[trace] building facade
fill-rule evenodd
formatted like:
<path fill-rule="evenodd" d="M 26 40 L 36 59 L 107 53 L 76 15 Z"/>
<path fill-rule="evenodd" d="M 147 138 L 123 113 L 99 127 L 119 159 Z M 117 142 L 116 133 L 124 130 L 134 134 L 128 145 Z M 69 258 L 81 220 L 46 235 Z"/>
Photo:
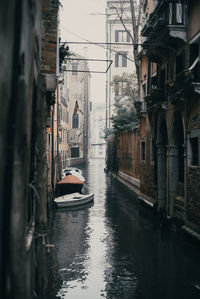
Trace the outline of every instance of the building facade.
<path fill-rule="evenodd" d="M 194 235 L 200 234 L 200 199 L 198 192 L 200 185 L 199 175 L 200 171 L 200 132 L 199 128 L 200 112 L 200 66 L 199 55 L 200 33 L 200 22 L 197 16 L 200 12 L 200 1 L 159 0 L 161 1 L 145 0 L 142 5 L 144 20 L 141 32 L 142 46 L 139 56 L 140 62 L 140 99 L 135 104 L 139 120 L 139 127 L 135 128 L 135 132 L 124 132 L 115 137 L 111 136 L 108 141 L 108 146 L 111 150 L 111 160 L 110 169 L 117 173 L 117 177 L 140 194 L 140 198 L 153 207 L 168 218 L 177 219 L 182 223 L 184 229 Z"/>
<path fill-rule="evenodd" d="M 1 164 L 0 173 L 0 277 L 1 284 L 0 298 L 45 298 L 45 289 L 47 285 L 46 260 L 48 216 L 48 194 L 52 181 L 47 181 L 52 167 L 52 155 L 47 149 L 47 141 L 52 133 L 52 119 L 48 121 L 52 116 L 52 107 L 56 85 L 56 60 L 58 1 L 39 0 L 35 1 L 0 1 L 0 18 L 1 22 L 0 37 L 1 52 L 0 91 L 1 106 L 0 119 L 0 160 Z M 47 160 L 50 164 L 47 168 Z"/>
<path fill-rule="evenodd" d="M 182 220 L 185 225 L 196 232 L 200 233 L 200 199 L 197 191 L 200 187 L 199 173 L 200 169 L 200 132 L 199 128 L 200 110 L 200 66 L 199 57 L 200 23 L 197 16 L 200 12 L 200 1 L 150 1 L 143 1 L 143 9 L 146 19 L 142 30 L 143 42 L 143 48 L 140 54 L 141 64 L 141 74 L 140 99 L 141 103 L 138 108 L 138 113 L 140 117 L 141 151 L 141 191 L 154 199 L 158 210 L 163 211 L 170 217 L 175 217 Z M 141 109 L 143 102 L 146 106 L 146 112 Z"/>
<path fill-rule="evenodd" d="M 132 26 L 130 10 L 130 2 L 117 0 L 118 1 L 111 1 L 107 0 L 106 5 L 106 32 L 107 54 L 107 59 L 113 61 L 113 62 L 107 73 L 106 82 L 106 127 L 109 128 L 112 126 L 111 121 L 111 117 L 114 113 L 114 109 L 115 97 L 121 96 L 126 83 L 122 78 L 122 73 L 129 74 L 133 74 L 135 71 L 133 53 L 133 47 L 130 35 L 132 35 Z M 120 22 L 120 16 L 123 19 Z M 122 22 L 124 23 L 125 27 L 123 26 Z"/>
<path fill-rule="evenodd" d="M 104 131 L 106 123 L 105 117 L 106 113 L 105 104 L 103 103 L 93 103 L 92 107 L 91 120 L 92 125 L 91 130 L 91 152 L 90 157 L 93 158 L 104 158 L 105 160 L 106 150 L 106 142 L 104 138 Z"/>
<path fill-rule="evenodd" d="M 61 71 L 59 79 L 59 84 L 58 89 L 59 87 L 58 106 L 58 134 L 57 139 L 58 145 L 58 149 L 60 160 L 61 165 L 60 166 L 61 170 L 67 166 L 67 160 L 69 157 L 70 153 L 70 149 L 68 143 L 69 120 L 69 88 L 67 85 L 67 73 L 62 71 Z"/>
<path fill-rule="evenodd" d="M 70 58 L 68 58 L 63 66 L 63 83 L 61 84 L 60 103 L 60 116 L 59 134 L 62 134 L 62 138 L 59 147 L 59 151 L 61 154 L 63 162 L 64 161 L 63 165 L 71 166 L 86 162 L 88 161 L 90 153 L 90 80 L 90 76 L 87 59 L 73 52 Z M 63 121 L 61 121 L 61 117 L 64 117 L 65 127 L 64 129 Z M 62 104 L 65 98 L 66 105 Z M 64 116 L 61 116 L 63 112 Z"/>

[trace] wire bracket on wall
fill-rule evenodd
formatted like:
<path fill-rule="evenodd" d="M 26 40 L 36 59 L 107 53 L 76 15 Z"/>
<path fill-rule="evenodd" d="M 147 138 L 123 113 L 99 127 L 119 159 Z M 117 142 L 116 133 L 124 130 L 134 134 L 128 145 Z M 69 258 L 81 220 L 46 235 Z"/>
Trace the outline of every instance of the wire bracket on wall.
<path fill-rule="evenodd" d="M 95 59 L 79 58 L 69 58 L 66 60 L 75 61 L 86 61 L 101 62 L 105 62 L 109 63 L 109 64 L 106 70 L 104 71 L 87 70 L 76 70 L 76 72 L 95 73 L 103 73 L 103 74 L 107 73 L 113 62 L 113 60 L 103 59 Z M 73 72 L 75 71 L 71 69 L 69 70 L 63 70 L 66 72 Z"/>

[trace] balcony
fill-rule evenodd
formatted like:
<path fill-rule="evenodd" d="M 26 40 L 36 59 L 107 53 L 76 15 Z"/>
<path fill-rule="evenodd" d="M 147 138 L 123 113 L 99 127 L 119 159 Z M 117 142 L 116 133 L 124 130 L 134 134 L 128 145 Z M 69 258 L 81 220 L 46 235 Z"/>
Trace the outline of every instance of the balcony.
<path fill-rule="evenodd" d="M 149 54 L 148 56 L 152 55 L 156 56 L 157 55 L 164 56 L 168 54 L 168 50 L 164 52 L 164 50 L 167 46 L 175 49 L 185 44 L 187 36 L 186 35 L 186 25 L 185 18 L 186 6 L 185 1 L 180 2 L 171 0 L 161 0 L 156 6 L 154 10 L 150 15 L 143 27 L 142 32 L 142 36 L 146 37 L 146 41 L 143 43 L 143 47 L 149 49 Z"/>
<path fill-rule="evenodd" d="M 154 87 L 156 88 L 151 88 L 149 92 L 145 98 L 146 106 L 147 111 L 151 111 L 156 109 L 160 109 L 165 110 L 166 108 L 166 103 L 165 88 L 160 88 Z"/>
<path fill-rule="evenodd" d="M 197 57 L 191 66 L 191 67 L 185 70 L 176 76 L 176 81 L 172 82 L 171 86 L 169 85 L 167 89 L 167 93 L 168 99 L 170 99 L 173 104 L 174 104 L 179 101 L 187 101 L 191 94 L 196 94 L 200 95 L 200 62 L 199 57 Z"/>
<path fill-rule="evenodd" d="M 145 115 L 146 111 L 146 103 L 143 99 L 142 101 L 138 100 L 134 102 L 134 107 L 135 105 L 136 112 L 138 115 L 139 116 Z"/>

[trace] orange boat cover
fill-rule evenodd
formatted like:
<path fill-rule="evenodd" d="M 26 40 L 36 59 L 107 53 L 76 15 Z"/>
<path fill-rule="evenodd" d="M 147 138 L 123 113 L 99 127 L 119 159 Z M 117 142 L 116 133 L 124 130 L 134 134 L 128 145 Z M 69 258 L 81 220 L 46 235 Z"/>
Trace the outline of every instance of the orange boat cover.
<path fill-rule="evenodd" d="M 84 183 L 75 176 L 73 175 L 68 175 L 66 176 L 62 179 L 62 180 L 57 183 L 59 184 L 82 184 Z"/>

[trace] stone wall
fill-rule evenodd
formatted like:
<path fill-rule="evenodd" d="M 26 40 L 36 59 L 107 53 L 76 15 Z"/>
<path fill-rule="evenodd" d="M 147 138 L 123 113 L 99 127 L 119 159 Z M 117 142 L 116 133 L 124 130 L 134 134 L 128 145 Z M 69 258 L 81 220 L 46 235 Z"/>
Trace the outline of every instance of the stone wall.
<path fill-rule="evenodd" d="M 187 213 L 186 217 L 189 222 L 196 227 L 198 227 L 200 228 L 200 212 L 199 214 L 200 208 L 200 197 L 199 193 L 200 187 L 200 168 L 192 168 L 192 167 L 187 169 Z M 200 234 L 200 229 L 199 231 Z"/>

